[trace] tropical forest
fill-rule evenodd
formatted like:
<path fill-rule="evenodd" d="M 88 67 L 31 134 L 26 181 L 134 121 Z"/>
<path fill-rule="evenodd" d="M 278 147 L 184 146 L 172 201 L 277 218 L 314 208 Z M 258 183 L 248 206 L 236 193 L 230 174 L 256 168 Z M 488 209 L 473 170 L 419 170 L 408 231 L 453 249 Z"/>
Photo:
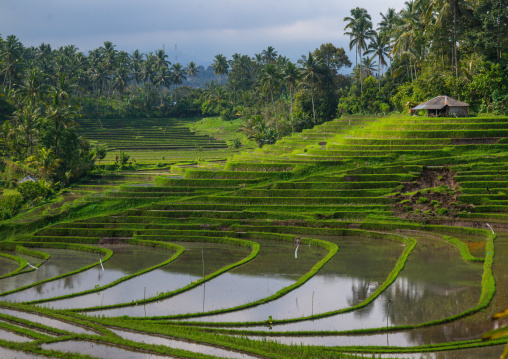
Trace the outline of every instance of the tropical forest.
<path fill-rule="evenodd" d="M 362 6 L 353 8 L 336 22 L 348 42 L 346 49 L 328 41 L 294 59 L 269 44 L 258 54 L 217 54 L 206 64 L 177 62 L 164 47 L 148 52 L 126 51 L 105 37 L 98 48 L 82 52 L 75 44 L 27 46 L 14 34 L 0 34 L 0 358 L 402 358 L 411 359 L 508 358 L 508 5 L 505 0 L 407 0 L 401 9 L 388 8 L 378 16 Z"/>

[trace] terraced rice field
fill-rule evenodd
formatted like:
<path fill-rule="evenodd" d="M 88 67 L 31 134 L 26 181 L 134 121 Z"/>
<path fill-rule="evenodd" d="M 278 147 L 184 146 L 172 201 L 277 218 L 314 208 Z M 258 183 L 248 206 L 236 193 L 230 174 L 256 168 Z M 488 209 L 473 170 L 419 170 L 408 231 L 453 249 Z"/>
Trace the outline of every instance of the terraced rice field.
<path fill-rule="evenodd" d="M 12 264 L 0 274 L 0 346 L 10 355 L 16 350 L 22 355 L 65 357 L 72 350 L 100 358 L 106 350 L 114 357 L 351 358 L 360 355 L 388 358 L 483 358 L 500 356 L 508 338 L 481 341 L 482 334 L 507 323 L 492 321 L 491 316 L 508 308 L 508 228 L 508 118 L 433 119 L 410 117 L 339 119 L 278 141 L 275 145 L 238 153 L 221 166 L 179 168 L 160 172 L 102 174 L 89 177 L 70 190 L 83 192 L 80 202 L 86 216 L 72 211 L 34 227 L 34 231 L 1 243 L 1 260 Z M 110 141 L 107 147 L 121 149 L 121 142 Z M 79 262 L 72 259 L 74 253 L 84 253 Z"/>
<path fill-rule="evenodd" d="M 162 164 L 180 162 L 194 162 L 200 160 L 225 160 L 230 154 L 226 141 L 222 139 L 220 132 L 213 137 L 206 134 L 199 134 L 192 130 L 192 124 L 195 119 L 181 120 L 171 118 L 167 119 L 82 119 L 78 120 L 79 132 L 93 144 L 99 144 L 105 146 L 108 152 L 103 162 L 108 163 L 114 161 L 121 151 L 131 155 L 130 162 L 146 164 Z"/>

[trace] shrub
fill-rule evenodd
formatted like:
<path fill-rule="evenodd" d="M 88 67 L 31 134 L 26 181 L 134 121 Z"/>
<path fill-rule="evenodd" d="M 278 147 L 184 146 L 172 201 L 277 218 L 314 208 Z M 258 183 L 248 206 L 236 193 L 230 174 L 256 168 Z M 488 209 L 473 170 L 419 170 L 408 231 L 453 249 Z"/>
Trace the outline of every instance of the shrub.
<path fill-rule="evenodd" d="M 418 200 L 418 201 L 420 204 L 424 204 L 424 203 L 428 202 L 428 199 L 425 197 L 420 197 Z"/>
<path fill-rule="evenodd" d="M 443 216 L 447 214 L 449 213 L 447 212 L 449 212 L 447 208 L 441 208 L 437 210 L 437 214 Z"/>
<path fill-rule="evenodd" d="M 11 195 L 0 197 L 0 220 L 5 220 L 14 217 L 18 213 L 23 203 L 22 195 Z"/>
<path fill-rule="evenodd" d="M 241 140 L 238 138 L 234 138 L 236 139 L 233 139 L 232 143 L 232 147 L 235 149 L 237 149 L 241 147 Z"/>
<path fill-rule="evenodd" d="M 47 197 L 51 194 L 51 189 L 48 183 L 44 181 L 35 182 L 33 181 L 28 181 L 23 183 L 18 186 L 18 190 L 24 202 L 29 202 L 33 201 Z"/>

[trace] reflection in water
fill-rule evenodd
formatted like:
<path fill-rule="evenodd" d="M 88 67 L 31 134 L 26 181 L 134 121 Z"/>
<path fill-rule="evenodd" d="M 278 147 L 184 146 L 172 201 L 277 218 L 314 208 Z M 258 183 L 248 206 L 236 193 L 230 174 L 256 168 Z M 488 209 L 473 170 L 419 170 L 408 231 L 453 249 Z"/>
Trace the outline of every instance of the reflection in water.
<path fill-rule="evenodd" d="M 260 252 L 256 258 L 249 262 L 217 277 L 206 283 L 206 291 L 205 312 L 213 310 L 232 307 L 245 304 L 272 295 L 281 289 L 292 284 L 302 275 L 311 269 L 314 264 L 324 257 L 325 252 L 318 248 L 300 247 L 299 260 L 295 261 L 292 245 L 285 242 L 255 240 L 261 244 Z M 189 291 L 168 299 L 146 305 L 147 316 L 158 316 L 198 312 L 203 312 L 202 288 L 198 287 Z M 91 312 L 95 314 L 113 316 L 127 315 L 132 316 L 143 316 L 144 312 L 137 307 L 131 307 Z"/>
<path fill-rule="evenodd" d="M 104 263 L 106 271 L 103 271 L 100 266 L 96 266 L 85 271 L 67 277 L 44 283 L 28 289 L 5 296 L 2 300 L 13 301 L 29 301 L 49 298 L 92 289 L 98 286 L 107 284 L 122 277 L 162 262 L 170 256 L 171 252 L 153 248 L 123 245 L 107 246 L 115 252 L 108 261 Z M 97 255 L 93 255 L 92 263 L 97 261 Z M 74 256 L 65 257 L 66 260 L 74 260 Z"/>
<path fill-rule="evenodd" d="M 42 248 L 44 249 L 34 248 L 36 250 L 51 254 L 51 258 L 36 270 L 11 277 L 5 278 L 0 280 L 0 293 L 9 291 L 43 280 L 76 270 L 93 263 L 97 260 L 97 256 L 95 254 L 70 250 Z M 39 294 L 43 292 L 41 288 L 37 288 L 34 292 Z M 0 297 L 0 300 L 8 300 L 7 297 Z"/>
<path fill-rule="evenodd" d="M 0 358 L 5 358 L 26 359 L 47 359 L 47 357 L 23 352 L 21 351 L 17 351 L 1 347 L 0 348 Z"/>
<path fill-rule="evenodd" d="M 141 334 L 119 330 L 111 330 L 116 334 L 123 338 L 134 341 L 150 344 L 167 346 L 173 348 L 191 351 L 192 352 L 206 354 L 224 358 L 253 359 L 254 357 L 244 354 L 211 346 L 189 342 L 180 341 L 173 339 L 164 338 L 164 337 Z"/>
<path fill-rule="evenodd" d="M 1 329 L 0 330 L 0 339 L 3 340 L 15 342 L 30 342 L 34 340 L 25 336 L 19 335 L 15 333 Z"/>
<path fill-rule="evenodd" d="M 236 246 L 229 246 L 218 244 L 209 244 L 185 243 L 179 242 L 187 249 L 178 259 L 163 267 L 138 276 L 120 284 L 97 293 L 46 303 L 46 305 L 55 308 L 82 308 L 130 302 L 136 300 L 153 297 L 161 293 L 175 290 L 190 284 L 198 279 L 215 271 L 227 265 L 240 260 L 248 255 L 247 251 Z M 202 265 L 206 260 L 206 266 Z"/>
<path fill-rule="evenodd" d="M 69 323 L 39 315 L 22 311 L 8 309 L 6 308 L 0 307 L 0 314 L 3 314 L 11 316 L 42 324 L 48 326 L 78 334 L 95 334 L 95 332 L 88 330 L 76 325 L 70 324 Z"/>
<path fill-rule="evenodd" d="M 313 277 L 300 287 L 274 301 L 245 310 L 214 316 L 196 318 L 195 321 L 236 322 L 243 321 L 262 321 L 271 316 L 275 319 L 302 317 L 348 307 L 363 300 L 378 288 L 392 270 L 398 257 L 402 253 L 403 247 L 392 241 L 349 237 L 327 237 L 323 239 L 336 243 L 339 247 L 338 253 Z M 292 261 L 300 261 L 303 250 L 308 246 L 299 246 L 299 258 Z"/>
<path fill-rule="evenodd" d="M 272 331 L 313 331 L 317 330 L 334 331 L 380 327 L 386 327 L 387 307 L 389 300 L 393 299 L 388 315 L 390 325 L 397 325 L 414 324 L 447 317 L 464 311 L 475 306 L 478 301 L 481 290 L 481 276 L 483 268 L 481 264 L 464 262 L 456 248 L 443 241 L 423 239 L 418 239 L 419 243 L 409 257 L 404 268 L 394 283 L 377 298 L 374 302 L 363 308 L 352 312 L 316 320 L 274 326 Z M 357 284 L 353 288 L 359 296 L 363 296 L 366 286 Z M 258 330 L 267 330 L 267 327 L 254 327 Z"/>
<path fill-rule="evenodd" d="M 487 309 L 470 316 L 449 323 L 418 329 L 395 333 L 360 336 L 299 337 L 273 337 L 267 338 L 287 344 L 320 345 L 326 346 L 371 345 L 381 346 L 386 345 L 387 337 L 391 346 L 416 346 L 448 342 L 461 341 L 479 339 L 483 333 L 501 326 L 508 324 L 508 319 L 498 323 L 491 319 L 492 314 L 502 311 L 508 307 L 508 262 L 503 259 L 508 257 L 508 232 L 500 232 L 495 242 L 495 258 L 493 268 L 493 273 L 496 284 L 496 291 L 492 303 Z M 424 290 L 439 294 L 445 298 L 452 298 L 450 306 L 445 302 L 433 299 L 429 301 L 428 310 L 433 310 L 443 316 L 448 315 L 454 302 L 459 305 L 465 300 L 456 294 L 462 293 L 464 286 L 468 285 L 467 281 L 456 281 L 458 285 L 445 288 L 442 283 L 438 285 L 431 283 L 427 285 L 410 286 L 406 283 L 408 278 L 395 289 L 391 289 L 391 293 L 398 295 L 403 294 L 425 306 L 427 295 L 414 295 L 415 287 L 417 292 Z M 489 347 L 431 353 L 404 354 L 400 355 L 390 354 L 380 356 L 385 358 L 463 359 L 462 358 L 474 359 L 497 358 L 503 352 L 504 344 Z M 301 323 L 297 329 L 297 325 L 274 327 L 273 330 L 279 330 L 284 327 L 293 330 L 303 330 L 312 327 L 317 330 L 328 325 L 329 330 L 339 327 L 337 324 L 341 318 L 348 315 L 334 317 L 319 321 Z M 394 321 L 404 321 L 408 320 L 403 313 L 395 313 L 391 309 L 387 312 L 392 326 Z M 383 296 L 374 302 L 375 312 L 388 307 L 387 296 Z M 354 327 L 357 321 L 349 316 L 349 328 Z M 454 271 L 455 262 L 451 261 L 447 270 Z M 364 319 L 364 327 L 368 327 L 370 316 Z M 422 311 L 414 308 L 412 312 L 422 316 Z M 393 307 L 397 305 L 398 298 L 393 300 Z M 250 328 L 254 330 L 263 328 Z M 263 339 L 258 337 L 252 339 Z"/>
<path fill-rule="evenodd" d="M 85 354 L 96 357 L 112 359 L 151 359 L 168 358 L 168 356 L 151 354 L 147 353 L 130 351 L 125 349 L 93 342 L 81 341 L 65 341 L 59 342 L 41 345 L 43 349 L 48 349 L 81 354 Z"/>

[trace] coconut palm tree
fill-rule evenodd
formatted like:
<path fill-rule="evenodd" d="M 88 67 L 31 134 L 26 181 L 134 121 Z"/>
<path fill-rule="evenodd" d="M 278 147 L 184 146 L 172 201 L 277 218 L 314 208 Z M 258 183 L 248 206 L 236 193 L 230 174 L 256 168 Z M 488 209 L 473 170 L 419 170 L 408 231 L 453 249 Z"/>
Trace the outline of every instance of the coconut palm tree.
<path fill-rule="evenodd" d="M 278 122 L 273 93 L 278 86 L 280 81 L 280 74 L 278 71 L 277 66 L 273 63 L 269 63 L 264 67 L 262 75 L 260 79 L 260 83 L 265 91 L 269 91 L 271 96 L 271 100 L 273 107 L 274 114 L 276 122 L 277 132 L 279 132 Z"/>
<path fill-rule="evenodd" d="M 294 129 L 293 103 L 293 89 L 295 88 L 300 77 L 300 73 L 297 67 L 294 63 L 288 61 L 284 67 L 282 75 L 286 85 L 287 90 L 289 91 L 290 101 L 290 111 L 291 121 L 292 133 Z"/>
<path fill-rule="evenodd" d="M 400 12 L 399 23 L 393 30 L 395 40 L 390 54 L 395 54 L 402 58 L 406 58 L 408 61 L 407 69 L 412 79 L 417 76 L 413 76 L 413 70 L 416 66 L 415 59 L 412 55 L 416 48 L 421 56 L 417 56 L 422 60 L 425 58 L 426 40 L 424 35 L 425 25 L 422 19 L 421 4 L 423 3 L 416 3 L 413 1 L 405 1 L 405 8 Z"/>
<path fill-rule="evenodd" d="M 194 80 L 197 75 L 199 72 L 199 71 L 198 67 L 194 61 L 191 61 L 187 66 L 186 70 L 187 76 L 191 78 L 192 80 L 193 86 L 194 88 Z"/>
<path fill-rule="evenodd" d="M 277 60 L 278 55 L 277 51 L 271 46 L 267 46 L 269 47 L 267 49 L 262 51 L 262 58 L 265 64 L 266 63 L 267 64 L 275 62 L 276 58 Z"/>
<path fill-rule="evenodd" d="M 302 80 L 302 84 L 306 86 L 310 90 L 311 96 L 313 115 L 313 120 L 316 124 L 315 106 L 314 99 L 314 93 L 315 87 L 318 82 L 324 73 L 324 69 L 321 63 L 315 58 L 311 52 L 309 52 L 308 56 L 302 55 L 301 59 L 297 61 L 301 65 Z"/>
<path fill-rule="evenodd" d="M 355 9 L 351 9 L 350 12 L 351 16 L 343 19 L 344 22 L 348 22 L 344 29 L 346 35 L 350 36 L 350 40 L 353 40 L 356 31 L 355 30 L 359 21 L 365 18 L 371 21 L 371 17 L 368 13 L 366 9 L 357 7 Z M 353 46 L 356 46 L 355 67 L 358 63 L 358 45 L 354 44 Z M 350 41 L 350 50 L 352 49 L 352 44 Z"/>
<path fill-rule="evenodd" d="M 363 16 L 355 23 L 351 31 L 346 34 L 351 36 L 350 49 L 356 46 L 360 58 L 362 58 L 362 50 L 367 48 L 367 41 L 371 39 L 375 35 L 375 31 L 372 28 L 372 23 L 370 20 L 370 16 Z M 360 83 L 361 93 L 363 93 L 362 65 L 360 61 Z"/>
<path fill-rule="evenodd" d="M 226 58 L 223 54 L 219 54 L 215 56 L 214 61 L 212 64 L 212 69 L 213 67 L 214 74 L 219 76 L 219 83 L 222 84 L 222 76 L 228 73 L 229 67 L 229 66 L 228 62 Z"/>
<path fill-rule="evenodd" d="M 163 90 L 164 87 L 168 88 L 172 85 L 173 76 L 172 72 L 167 68 L 162 68 L 158 69 L 154 75 L 154 84 L 159 88 L 160 104 L 162 107 L 163 103 L 163 98 L 162 94 Z"/>
<path fill-rule="evenodd" d="M 183 67 L 180 63 L 176 63 L 171 66 L 171 70 L 173 74 L 173 84 L 178 85 L 182 84 L 184 79 L 185 80 L 186 80 L 185 71 Z"/>
<path fill-rule="evenodd" d="M 4 74 L 4 86 L 8 85 L 8 89 L 11 90 L 14 78 L 16 77 L 19 72 L 21 68 L 21 64 L 23 53 L 23 47 L 21 43 L 16 36 L 10 34 L 2 44 L 0 55 L 0 59 L 3 62 L 2 71 Z"/>
<path fill-rule="evenodd" d="M 377 72 L 378 76 L 378 85 L 380 90 L 381 75 L 380 71 L 380 67 L 388 66 L 384 57 L 389 55 L 390 48 L 387 43 L 387 37 L 376 33 L 371 40 L 366 51 L 365 50 L 365 55 L 372 54 L 373 58 L 377 56 L 378 58 L 378 68 Z"/>
<path fill-rule="evenodd" d="M 39 107 L 35 104 L 31 103 L 17 110 L 14 115 L 16 123 L 18 124 L 18 128 L 21 133 L 23 133 L 25 142 L 26 150 L 25 154 L 28 156 L 33 154 L 33 149 L 35 140 L 37 136 L 40 118 L 40 111 Z"/>
<path fill-rule="evenodd" d="M 41 72 L 37 69 L 32 69 L 24 80 L 17 92 L 23 98 L 23 102 L 27 102 L 35 106 L 41 99 L 43 94 L 46 87 L 42 80 L 42 76 Z"/>
<path fill-rule="evenodd" d="M 436 14 L 435 21 L 441 24 L 446 16 L 451 14 L 453 19 L 452 28 L 452 68 L 455 72 L 458 78 L 458 66 L 457 43 L 457 17 L 465 13 L 471 4 L 465 0 L 417 0 L 416 5 L 420 6 L 422 10 L 421 16 L 424 20 L 425 24 L 428 24 L 430 19 Z"/>
<path fill-rule="evenodd" d="M 168 56 L 165 52 L 164 50 L 159 49 L 155 54 L 154 58 L 154 62 L 155 66 L 158 70 L 165 68 L 167 69 L 171 65 L 171 61 L 167 60 Z"/>

